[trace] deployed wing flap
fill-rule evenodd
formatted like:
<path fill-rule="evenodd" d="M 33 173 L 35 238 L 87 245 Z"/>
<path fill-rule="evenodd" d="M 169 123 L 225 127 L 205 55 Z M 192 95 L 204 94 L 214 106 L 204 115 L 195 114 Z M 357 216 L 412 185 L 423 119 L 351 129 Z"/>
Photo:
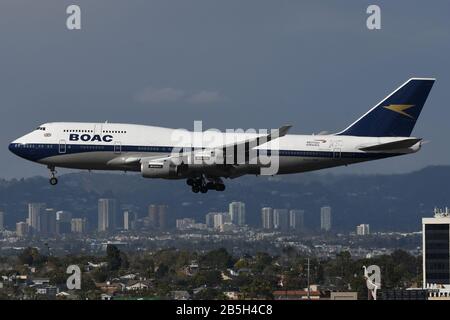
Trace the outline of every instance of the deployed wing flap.
<path fill-rule="evenodd" d="M 359 150 L 366 151 L 388 151 L 392 150 L 405 149 L 413 146 L 422 140 L 423 139 L 417 138 L 408 138 L 410 139 L 405 139 L 403 140 L 386 143 L 379 144 L 371 146 L 363 147 L 359 148 Z"/>

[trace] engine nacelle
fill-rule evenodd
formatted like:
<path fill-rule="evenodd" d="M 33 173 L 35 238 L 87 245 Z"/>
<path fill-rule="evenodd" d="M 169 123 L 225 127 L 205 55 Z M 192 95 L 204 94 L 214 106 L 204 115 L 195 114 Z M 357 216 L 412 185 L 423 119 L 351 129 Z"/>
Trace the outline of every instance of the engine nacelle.
<path fill-rule="evenodd" d="M 172 162 L 168 160 L 166 161 L 161 161 L 157 162 L 149 161 L 145 161 L 141 163 L 141 173 L 144 178 L 160 178 L 171 179 L 179 177 L 178 166 L 172 163 Z"/>

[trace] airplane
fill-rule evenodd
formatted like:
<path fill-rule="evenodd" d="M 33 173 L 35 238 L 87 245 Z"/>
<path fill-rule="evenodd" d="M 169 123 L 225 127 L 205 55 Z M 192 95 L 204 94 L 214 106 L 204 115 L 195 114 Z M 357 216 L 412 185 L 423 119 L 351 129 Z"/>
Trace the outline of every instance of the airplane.
<path fill-rule="evenodd" d="M 50 171 L 50 185 L 57 185 L 56 168 L 60 167 L 87 170 L 113 170 L 141 172 L 144 178 L 185 179 L 194 193 L 205 193 L 209 190 L 225 191 L 224 179 L 233 179 L 247 174 L 262 175 L 264 169 L 272 175 L 279 174 L 290 174 L 304 172 L 409 154 L 419 151 L 423 142 L 421 138 L 411 137 L 411 133 L 434 83 L 435 78 L 411 78 L 342 131 L 333 134 L 301 135 L 287 134 L 291 126 L 285 125 L 269 133 L 247 132 L 219 132 L 214 135 L 222 142 L 205 142 L 208 131 L 182 131 L 189 136 L 190 140 L 175 138 L 178 129 L 131 124 L 103 123 L 55 122 L 42 124 L 33 131 L 9 143 L 9 150 L 17 156 L 47 166 Z M 277 162 L 276 171 L 269 172 L 274 158 Z M 270 157 L 270 161 L 262 162 L 262 156 Z"/>

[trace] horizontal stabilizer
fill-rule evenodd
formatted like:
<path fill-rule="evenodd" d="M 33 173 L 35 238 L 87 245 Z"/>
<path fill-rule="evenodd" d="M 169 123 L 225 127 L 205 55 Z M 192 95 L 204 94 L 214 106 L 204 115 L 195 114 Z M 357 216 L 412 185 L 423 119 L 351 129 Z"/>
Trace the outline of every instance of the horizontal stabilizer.
<path fill-rule="evenodd" d="M 359 148 L 359 150 L 366 151 L 387 151 L 392 150 L 405 149 L 413 146 L 422 140 L 423 139 L 417 138 L 413 138 L 409 139 L 406 139 L 398 141 L 380 144 L 375 145 L 366 147 Z"/>

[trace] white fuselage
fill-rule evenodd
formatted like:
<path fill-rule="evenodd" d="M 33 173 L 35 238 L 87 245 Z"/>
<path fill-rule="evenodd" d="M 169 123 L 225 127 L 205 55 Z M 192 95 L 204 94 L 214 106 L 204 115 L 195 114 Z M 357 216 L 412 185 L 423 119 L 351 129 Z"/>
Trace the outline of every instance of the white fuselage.
<path fill-rule="evenodd" d="M 140 167 L 136 165 L 127 164 L 128 159 L 139 158 L 166 157 L 170 156 L 173 148 L 212 148 L 242 141 L 262 135 L 255 133 L 226 133 L 190 132 L 160 127 L 130 124 L 60 122 L 43 124 L 37 129 L 12 142 L 9 150 L 24 158 L 51 167 L 59 167 L 94 170 L 110 170 L 139 171 Z M 420 147 L 420 142 L 408 148 L 388 151 L 362 151 L 361 148 L 374 145 L 399 141 L 406 137 L 368 137 L 333 135 L 286 135 L 268 143 L 258 145 L 255 149 L 262 150 L 279 151 L 279 169 L 276 174 L 283 174 L 309 171 L 406 154 L 418 151 Z M 243 164 L 237 176 L 244 174 L 257 174 L 255 167 Z"/>

